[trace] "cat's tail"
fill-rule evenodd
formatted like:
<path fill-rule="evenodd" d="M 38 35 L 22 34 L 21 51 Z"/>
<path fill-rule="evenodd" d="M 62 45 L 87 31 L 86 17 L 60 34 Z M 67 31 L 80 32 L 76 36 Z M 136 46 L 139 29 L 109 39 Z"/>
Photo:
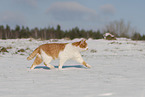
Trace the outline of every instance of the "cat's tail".
<path fill-rule="evenodd" d="M 39 47 L 37 48 L 33 51 L 29 57 L 27 57 L 27 60 L 32 60 L 36 55 L 39 51 L 40 50 Z"/>

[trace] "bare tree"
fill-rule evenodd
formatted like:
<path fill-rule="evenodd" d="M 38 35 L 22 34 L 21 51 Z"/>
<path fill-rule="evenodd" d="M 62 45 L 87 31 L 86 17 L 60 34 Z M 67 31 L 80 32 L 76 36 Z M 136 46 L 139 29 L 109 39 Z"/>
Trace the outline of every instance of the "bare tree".
<path fill-rule="evenodd" d="M 111 22 L 107 25 L 106 25 L 104 30 L 105 32 L 109 32 L 117 36 L 122 37 L 128 37 L 132 35 L 130 34 L 134 34 L 136 32 L 135 28 L 132 28 L 130 22 L 126 22 L 128 23 L 126 24 L 123 19 L 119 20 L 121 21 L 115 21 Z"/>

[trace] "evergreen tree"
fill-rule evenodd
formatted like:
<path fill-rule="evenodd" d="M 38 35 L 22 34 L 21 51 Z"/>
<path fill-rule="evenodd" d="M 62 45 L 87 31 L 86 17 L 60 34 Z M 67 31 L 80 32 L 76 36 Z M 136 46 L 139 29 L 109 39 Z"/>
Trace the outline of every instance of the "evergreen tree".
<path fill-rule="evenodd" d="M 3 38 L 4 26 L 2 25 L 0 25 L 0 39 L 4 39 Z"/>
<path fill-rule="evenodd" d="M 133 40 L 141 40 L 141 35 L 140 34 L 136 32 L 132 37 Z"/>
<path fill-rule="evenodd" d="M 20 27 L 19 25 L 16 25 L 15 30 L 15 38 L 18 38 L 19 37 Z"/>

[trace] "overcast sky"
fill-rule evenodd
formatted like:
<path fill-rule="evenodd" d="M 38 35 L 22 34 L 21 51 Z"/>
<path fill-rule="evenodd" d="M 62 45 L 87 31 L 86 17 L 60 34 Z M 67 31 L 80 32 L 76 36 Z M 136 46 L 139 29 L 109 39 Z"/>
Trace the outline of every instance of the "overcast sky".
<path fill-rule="evenodd" d="M 32 28 L 36 27 L 41 28 L 52 26 L 56 27 L 57 24 L 61 25 L 62 29 L 70 29 L 77 26 L 82 29 L 83 28 L 84 29 L 91 30 L 89 29 L 96 30 L 101 29 L 107 24 L 112 21 L 123 19 L 126 22 L 131 22 L 131 26 L 136 28 L 135 29 L 140 33 L 145 34 L 145 0 L 0 0 L 0 25 L 5 25 L 7 24 L 14 28 L 16 24 L 17 25 L 23 25 Z"/>

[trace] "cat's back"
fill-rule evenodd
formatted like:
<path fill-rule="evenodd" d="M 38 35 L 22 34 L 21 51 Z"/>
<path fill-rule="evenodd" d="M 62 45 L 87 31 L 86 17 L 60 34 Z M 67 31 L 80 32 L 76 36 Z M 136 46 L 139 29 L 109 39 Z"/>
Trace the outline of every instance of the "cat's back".
<path fill-rule="evenodd" d="M 47 43 L 49 44 L 44 44 L 39 46 L 41 49 L 46 50 L 57 50 L 55 49 L 59 50 L 63 50 L 65 47 L 67 43 Z"/>
<path fill-rule="evenodd" d="M 56 58 L 58 58 L 59 52 L 64 50 L 66 45 L 68 44 L 66 43 L 47 43 L 49 44 L 44 44 L 39 46 L 40 50 L 44 51 L 46 54 L 51 56 L 55 59 Z"/>

